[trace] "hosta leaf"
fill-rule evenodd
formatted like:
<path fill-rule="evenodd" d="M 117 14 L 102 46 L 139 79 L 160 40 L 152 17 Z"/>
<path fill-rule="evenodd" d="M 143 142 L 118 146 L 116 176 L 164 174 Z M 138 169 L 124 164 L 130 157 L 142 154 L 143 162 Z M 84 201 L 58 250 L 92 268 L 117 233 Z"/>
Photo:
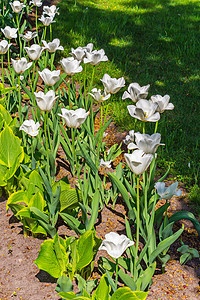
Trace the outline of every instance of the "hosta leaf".
<path fill-rule="evenodd" d="M 112 295 L 111 300 L 145 300 L 147 298 L 148 292 L 144 292 L 136 291 L 135 292 L 130 290 L 131 289 L 127 287 L 124 287 L 117 289 L 117 291 Z"/>
<path fill-rule="evenodd" d="M 10 168 L 16 163 L 16 159 L 18 159 L 18 163 L 19 165 L 22 161 L 24 157 L 24 152 L 23 147 L 19 146 L 21 145 L 21 142 L 19 138 L 15 136 L 14 135 L 12 129 L 11 129 L 8 127 L 6 127 L 0 134 L 0 164 L 7 166 L 9 168 Z"/>
<path fill-rule="evenodd" d="M 61 192 L 60 197 L 60 209 L 61 213 L 64 209 L 68 208 L 73 205 L 78 204 L 81 200 L 81 196 L 80 192 L 76 189 L 68 189 L 70 190 L 65 190 Z"/>

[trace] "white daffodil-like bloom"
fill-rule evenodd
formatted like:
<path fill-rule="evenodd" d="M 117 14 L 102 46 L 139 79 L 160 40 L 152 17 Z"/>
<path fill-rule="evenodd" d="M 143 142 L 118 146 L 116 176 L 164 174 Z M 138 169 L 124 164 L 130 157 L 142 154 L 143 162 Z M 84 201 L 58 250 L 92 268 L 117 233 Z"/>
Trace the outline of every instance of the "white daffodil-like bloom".
<path fill-rule="evenodd" d="M 109 168 L 111 168 L 111 164 L 112 160 L 106 161 L 105 161 L 102 159 L 100 159 L 99 164 L 100 162 L 100 167 Z"/>
<path fill-rule="evenodd" d="M 105 91 L 108 93 L 114 94 L 118 92 L 121 88 L 125 86 L 125 81 L 124 77 L 118 78 L 120 79 L 112 78 L 107 74 L 104 74 L 103 78 L 99 80 L 103 81 L 102 82 L 104 86 Z"/>
<path fill-rule="evenodd" d="M 152 102 L 157 104 L 158 105 L 157 110 L 159 113 L 163 113 L 166 110 L 172 110 L 174 109 L 174 105 L 171 103 L 169 103 L 170 97 L 169 95 L 166 95 L 162 97 L 161 95 L 153 95 L 155 96 L 151 96 L 150 101 L 152 101 Z"/>
<path fill-rule="evenodd" d="M 6 26 L 3 30 L 1 27 L 1 30 L 6 38 L 8 39 L 17 38 L 17 34 L 18 28 L 11 28 L 10 26 Z"/>
<path fill-rule="evenodd" d="M 28 31 L 23 35 L 24 34 L 19 34 L 21 38 L 22 37 L 23 40 L 30 41 L 34 38 L 37 37 L 37 32 L 36 31 L 34 32 Z"/>
<path fill-rule="evenodd" d="M 157 182 L 155 185 L 155 187 L 159 196 L 161 197 L 161 199 L 169 200 L 170 199 L 175 195 L 177 196 L 181 196 L 182 192 L 181 190 L 177 190 L 178 186 L 178 182 L 176 182 L 167 187 L 166 187 L 164 182 Z"/>
<path fill-rule="evenodd" d="M 33 137 L 38 135 L 39 133 L 39 129 L 40 125 L 39 122 L 35 123 L 34 120 L 25 120 L 21 126 L 20 126 L 19 130 L 23 130 L 25 132 L 29 135 Z"/>
<path fill-rule="evenodd" d="M 142 134 L 138 132 L 136 133 L 135 134 L 135 140 L 136 144 L 135 145 L 132 141 L 128 146 L 129 151 L 130 150 L 137 149 L 143 150 L 144 153 L 149 154 L 153 154 L 156 152 L 159 145 L 166 145 L 160 143 L 161 139 L 161 134 L 159 133 L 155 133 L 151 135 L 145 134 L 144 133 Z"/>
<path fill-rule="evenodd" d="M 7 52 L 9 48 L 12 44 L 9 44 L 7 40 L 4 40 L 0 41 L 0 54 L 4 54 L 7 53 Z"/>
<path fill-rule="evenodd" d="M 57 70 L 51 71 L 48 69 L 43 69 L 43 70 L 41 73 L 39 70 L 39 74 L 43 80 L 45 84 L 49 86 L 53 86 L 60 78 L 60 70 Z"/>
<path fill-rule="evenodd" d="M 100 65 L 98 64 L 102 61 L 108 61 L 108 57 L 105 55 L 105 51 L 102 49 L 100 50 L 95 50 L 91 52 L 86 52 L 86 56 L 83 60 L 84 63 L 90 63 L 92 65 Z"/>
<path fill-rule="evenodd" d="M 19 1 L 14 1 L 10 3 L 10 4 L 12 8 L 13 12 L 18 13 L 25 7 L 27 6 L 25 5 Z"/>
<path fill-rule="evenodd" d="M 134 142 L 134 130 L 129 131 L 129 134 L 127 135 L 123 141 L 127 146 L 128 144 Z"/>
<path fill-rule="evenodd" d="M 160 119 L 160 115 L 157 111 L 157 104 L 152 102 L 145 99 L 141 99 L 135 104 L 137 105 L 128 105 L 127 108 L 129 112 L 130 115 L 135 118 L 145 122 L 156 122 Z"/>
<path fill-rule="evenodd" d="M 73 58 L 74 57 L 69 57 L 67 58 L 63 58 L 60 62 L 64 71 L 67 75 L 71 75 L 70 76 L 80 72 L 83 70 L 82 66 L 80 66 L 81 61 L 79 61 Z"/>
<path fill-rule="evenodd" d="M 29 2 L 29 5 L 33 4 L 33 6 L 41 7 L 42 5 L 42 1 L 40 0 L 33 0 Z"/>
<path fill-rule="evenodd" d="M 36 101 L 41 111 L 46 111 L 50 112 L 52 109 L 55 102 L 55 100 L 59 97 L 55 97 L 55 93 L 52 89 L 45 94 L 41 91 L 37 92 L 34 92 Z"/>
<path fill-rule="evenodd" d="M 104 91 L 102 95 L 101 93 L 101 89 L 94 88 L 90 91 L 93 93 L 89 93 L 96 101 L 101 102 L 106 101 L 111 95 L 112 94 L 108 94 Z"/>
<path fill-rule="evenodd" d="M 109 255 L 114 258 L 117 259 L 122 255 L 127 248 L 134 245 L 134 242 L 132 241 L 124 235 L 118 235 L 120 234 L 113 232 L 111 232 L 105 235 L 105 241 L 104 239 L 99 249 L 100 250 L 106 250 Z"/>
<path fill-rule="evenodd" d="M 25 50 L 30 59 L 34 61 L 39 59 L 42 53 L 42 51 L 46 48 L 39 46 L 41 45 L 36 44 L 32 44 L 34 45 L 31 45 L 31 47 L 24 47 Z"/>
<path fill-rule="evenodd" d="M 57 114 L 63 118 L 67 126 L 71 128 L 79 128 L 84 122 L 89 114 L 89 110 L 87 113 L 85 109 L 81 108 L 74 110 L 70 110 L 62 108 L 61 110 L 62 114 Z"/>
<path fill-rule="evenodd" d="M 59 8 L 58 8 L 54 5 L 50 6 L 51 7 L 47 6 L 44 6 L 43 9 L 43 14 L 45 14 L 51 17 L 54 17 L 56 13 L 57 14 L 59 15 L 59 11 L 58 13 Z"/>
<path fill-rule="evenodd" d="M 137 175 L 143 174 L 147 169 L 151 163 L 151 162 L 153 159 L 153 154 L 144 154 L 143 150 L 136 150 L 131 154 L 129 154 L 125 153 L 124 156 L 127 163 L 132 172 L 133 172 Z"/>
<path fill-rule="evenodd" d="M 73 57 L 75 59 L 79 61 L 82 61 L 86 54 L 86 51 L 82 48 L 84 47 L 79 47 L 75 49 L 73 48 L 71 48 L 71 53 L 70 53 Z"/>
<path fill-rule="evenodd" d="M 62 50 L 64 50 L 63 46 L 60 46 L 60 40 L 56 38 L 57 39 L 55 39 L 51 42 L 47 43 L 46 41 L 42 40 L 42 42 L 45 48 L 46 49 L 51 53 L 53 53 L 57 51 L 58 50 L 64 51 Z"/>
<path fill-rule="evenodd" d="M 49 16 L 45 17 L 43 14 L 40 19 L 39 17 L 39 19 L 43 24 L 44 26 L 48 26 L 52 23 L 55 23 L 57 21 L 54 21 L 52 15 L 50 18 Z"/>
<path fill-rule="evenodd" d="M 21 74 L 23 73 L 32 66 L 32 62 L 30 62 L 28 63 L 26 58 L 24 57 L 20 58 L 22 59 L 16 60 L 15 60 L 11 58 L 11 61 L 14 69 L 17 74 Z"/>
<path fill-rule="evenodd" d="M 127 98 L 129 98 L 135 103 L 141 99 L 145 99 L 147 97 L 149 88 L 150 86 L 149 84 L 145 86 L 139 87 L 141 86 L 137 83 L 131 83 L 128 88 L 128 93 L 126 90 L 124 93 L 122 97 L 123 100 Z"/>

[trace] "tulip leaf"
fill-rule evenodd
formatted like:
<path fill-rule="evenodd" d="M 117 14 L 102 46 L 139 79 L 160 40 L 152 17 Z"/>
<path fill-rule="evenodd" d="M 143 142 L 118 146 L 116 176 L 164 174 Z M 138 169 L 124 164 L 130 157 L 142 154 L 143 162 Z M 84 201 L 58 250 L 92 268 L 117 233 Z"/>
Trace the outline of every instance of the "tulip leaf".
<path fill-rule="evenodd" d="M 180 229 L 175 233 L 171 236 L 160 242 L 156 248 L 151 254 L 149 260 L 150 263 L 154 262 L 157 256 L 163 251 L 170 246 L 173 242 L 177 240 L 178 238 L 182 233 L 184 229 L 184 227 L 183 225 L 181 229 Z"/>
<path fill-rule="evenodd" d="M 185 211 L 179 211 L 181 212 L 177 212 L 170 217 L 169 220 L 170 224 L 172 222 L 176 222 L 182 219 L 186 219 L 190 220 L 193 224 L 199 235 L 200 235 L 200 225 L 196 218 L 195 217 L 191 212 Z"/>
<path fill-rule="evenodd" d="M 82 145 L 80 141 L 77 137 L 78 144 L 82 153 L 83 157 L 85 158 L 86 162 L 91 169 L 92 169 L 94 173 L 97 173 L 98 171 L 98 169 L 90 157 L 89 153 L 88 153 L 83 144 Z"/>
<path fill-rule="evenodd" d="M 97 288 L 94 292 L 92 296 L 92 299 L 97 300 L 108 300 L 110 299 L 109 295 L 110 291 L 110 286 L 108 282 L 108 280 L 106 276 L 106 274 L 104 274 L 101 278 L 99 284 Z"/>

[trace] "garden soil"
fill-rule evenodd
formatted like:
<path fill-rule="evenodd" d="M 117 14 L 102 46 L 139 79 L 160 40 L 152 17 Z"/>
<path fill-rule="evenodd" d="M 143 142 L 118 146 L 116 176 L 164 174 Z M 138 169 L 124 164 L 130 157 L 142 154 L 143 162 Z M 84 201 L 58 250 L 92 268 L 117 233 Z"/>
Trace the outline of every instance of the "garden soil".
<path fill-rule="evenodd" d="M 45 272 L 38 269 L 34 262 L 38 255 L 42 239 L 35 238 L 23 235 L 23 227 L 13 215 L 11 211 L 6 212 L 6 197 L 2 196 L 0 200 L 0 300 L 20 299 L 25 300 L 60 299 L 55 291 L 56 285 L 56 279 L 50 276 Z M 199 278 L 200 275 L 199 260 L 195 258 L 182 267 L 179 262 L 180 256 L 176 249 L 181 246 L 180 239 L 174 244 L 173 244 L 169 251 L 171 258 L 166 267 L 165 273 L 161 274 L 159 265 L 153 278 L 153 282 L 148 295 L 148 300 L 187 299 L 193 300 L 200 299 Z M 120 234 L 125 233 L 125 221 L 126 207 L 121 199 L 113 209 L 111 204 L 104 208 L 96 224 L 97 237 L 104 239 L 106 233 L 113 231 Z M 184 221 L 185 230 L 181 237 L 183 242 L 191 247 L 196 248 L 200 253 L 200 243 L 198 235 L 192 224 L 188 221 Z M 182 185 L 181 187 L 182 193 L 182 197 L 173 197 L 168 212 L 169 215 L 180 210 L 191 210 L 187 198 L 187 193 Z M 114 143 L 121 143 L 127 133 L 120 133 L 112 122 L 107 130 L 108 134 L 105 139 L 108 146 Z M 67 174 L 65 166 L 63 152 L 59 151 L 59 157 L 57 161 L 58 171 L 57 179 L 59 179 Z M 61 236 L 71 236 L 75 233 L 69 230 L 65 225 L 61 225 L 58 231 Z M 98 256 L 107 256 L 106 251 L 99 251 Z M 181 222 L 174 229 L 176 232 L 181 226 Z M 97 117 L 96 131 L 98 130 L 99 124 Z M 93 278 L 101 276 L 95 272 Z M 73 287 L 77 292 L 77 285 Z M 160 200 L 158 206 L 163 204 Z M 123 160 L 122 155 L 118 160 Z M 70 182 L 74 187 L 74 181 Z M 173 182 L 168 182 L 165 184 L 170 184 Z M 116 165 L 119 161 L 114 162 Z"/>

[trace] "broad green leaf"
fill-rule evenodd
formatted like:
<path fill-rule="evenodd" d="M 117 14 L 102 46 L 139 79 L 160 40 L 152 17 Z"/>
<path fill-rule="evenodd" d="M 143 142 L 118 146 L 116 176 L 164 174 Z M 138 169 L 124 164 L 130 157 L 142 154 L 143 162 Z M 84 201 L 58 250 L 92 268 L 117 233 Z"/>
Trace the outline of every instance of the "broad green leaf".
<path fill-rule="evenodd" d="M 23 147 L 19 146 L 21 145 L 21 142 L 19 138 L 15 136 L 14 135 L 12 130 L 7 126 L 0 134 L 0 164 L 7 166 L 9 168 L 10 168 L 15 164 L 16 160 L 17 159 L 18 159 L 18 163 L 22 162 L 22 161 L 24 157 L 24 152 Z"/>
<path fill-rule="evenodd" d="M 98 286 L 94 293 L 93 292 L 92 299 L 95 300 L 108 300 L 110 299 L 109 294 L 111 289 L 107 278 L 105 273 L 101 278 Z"/>
<path fill-rule="evenodd" d="M 6 208 L 7 211 L 10 206 L 11 203 L 12 205 L 15 204 L 24 202 L 24 203 L 28 204 L 28 200 L 26 196 L 26 192 L 24 191 L 20 191 L 16 192 L 10 195 L 10 196 L 7 201 Z"/>
<path fill-rule="evenodd" d="M 78 242 L 77 248 L 78 256 L 77 270 L 80 270 L 86 266 L 92 261 L 93 257 L 93 248 L 94 244 L 93 231 L 87 231 L 81 236 Z"/>
<path fill-rule="evenodd" d="M 40 192 L 37 192 L 31 199 L 28 205 L 30 207 L 34 207 L 40 210 L 41 211 L 43 211 L 46 203 Z"/>
<path fill-rule="evenodd" d="M 68 189 L 70 190 L 65 190 L 61 192 L 60 197 L 60 210 L 61 212 L 65 209 L 73 205 L 78 204 L 79 201 L 81 201 L 81 196 L 80 192 L 76 189 Z"/>
<path fill-rule="evenodd" d="M 2 115 L 2 117 L 5 122 L 5 123 L 9 125 L 13 119 L 12 118 L 9 112 L 1 105 L 0 106 L 0 120 Z"/>
<path fill-rule="evenodd" d="M 64 247 L 60 244 L 58 239 L 58 235 L 56 234 L 54 238 L 54 239 L 45 240 L 41 245 L 38 258 L 33 262 L 38 266 L 38 268 L 47 272 L 54 278 L 58 278 L 62 275 L 65 270 L 65 263 L 66 253 Z M 60 250 L 57 249 L 60 248 Z"/>
<path fill-rule="evenodd" d="M 124 287 L 117 289 L 117 291 L 112 295 L 111 300 L 145 300 L 147 298 L 148 292 L 142 292 L 134 291 L 136 292 L 129 290 L 131 289 L 127 287 Z"/>

